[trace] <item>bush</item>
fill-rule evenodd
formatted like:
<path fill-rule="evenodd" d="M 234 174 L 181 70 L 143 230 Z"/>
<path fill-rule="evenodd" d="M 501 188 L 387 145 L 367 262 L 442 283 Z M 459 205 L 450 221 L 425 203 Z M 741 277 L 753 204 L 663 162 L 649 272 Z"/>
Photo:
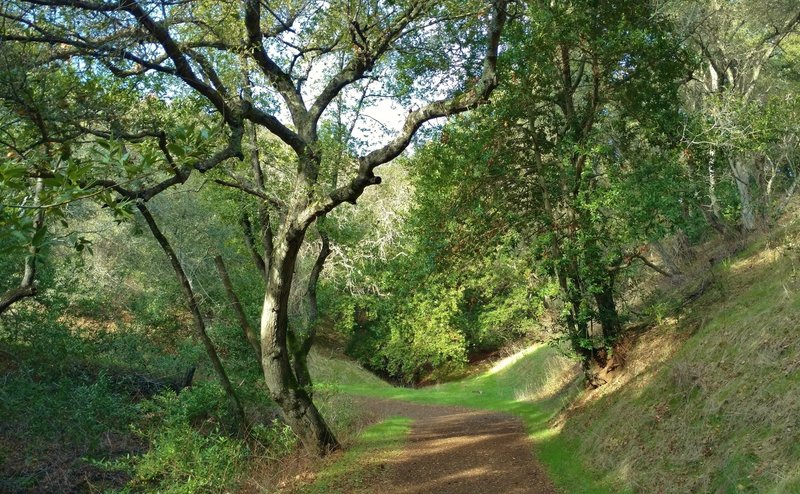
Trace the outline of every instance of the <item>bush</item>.
<path fill-rule="evenodd" d="M 287 455 L 294 450 L 298 443 L 298 438 L 288 425 L 277 419 L 273 419 L 271 424 L 256 424 L 251 431 L 251 438 L 258 442 L 261 456 L 269 460 L 275 460 Z"/>
<path fill-rule="evenodd" d="M 151 447 L 149 451 L 133 461 L 133 479 L 123 492 L 158 492 L 176 494 L 216 493 L 220 491 L 220 486 L 234 486 L 241 474 L 248 451 L 242 442 L 220 434 L 215 430 L 213 434 L 205 434 L 184 422 L 174 422 L 147 434 L 151 437 Z"/>
<path fill-rule="evenodd" d="M 200 493 L 205 492 L 218 492 L 221 485 L 230 486 L 235 485 L 245 466 L 244 460 L 251 454 L 245 442 L 229 436 L 224 432 L 227 419 L 227 406 L 224 391 L 215 383 L 200 383 L 178 395 L 170 390 L 140 404 L 143 420 L 135 430 L 150 442 L 150 449 L 143 455 L 129 458 L 116 466 L 130 470 L 133 478 L 124 492 Z"/>
<path fill-rule="evenodd" d="M 377 313 L 389 315 L 384 318 L 378 318 L 373 324 L 380 324 L 382 329 L 370 328 L 366 330 L 371 337 L 362 344 L 350 345 L 351 354 L 369 367 L 381 370 L 396 378 L 409 382 L 417 381 L 433 370 L 443 373 L 453 372 L 462 368 L 467 362 L 467 342 L 463 328 L 465 324 L 461 309 L 463 294 L 462 290 L 431 286 L 432 293 L 420 292 L 404 304 L 388 302 Z"/>

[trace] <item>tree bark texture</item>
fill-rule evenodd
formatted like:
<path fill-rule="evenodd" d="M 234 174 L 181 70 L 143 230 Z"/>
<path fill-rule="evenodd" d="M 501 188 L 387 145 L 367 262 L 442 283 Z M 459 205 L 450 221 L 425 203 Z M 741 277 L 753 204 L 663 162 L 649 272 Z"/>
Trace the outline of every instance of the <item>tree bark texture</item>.
<path fill-rule="evenodd" d="M 300 384 L 293 370 L 287 344 L 288 318 L 288 303 L 297 256 L 304 240 L 305 230 L 290 225 L 278 233 L 274 248 L 262 313 L 261 326 L 262 364 L 266 383 L 272 398 L 281 408 L 284 419 L 298 435 L 305 448 L 318 454 L 325 454 L 339 447 L 339 443 L 313 403 L 310 395 Z"/>
<path fill-rule="evenodd" d="M 308 366 L 307 359 L 315 338 L 317 330 L 318 313 L 317 288 L 320 276 L 326 261 L 331 252 L 329 237 L 322 227 L 324 216 L 317 221 L 321 244 L 320 250 L 310 273 L 305 298 L 305 330 L 290 331 L 290 349 L 292 353 L 292 363 L 296 377 L 300 386 L 306 389 L 309 395 L 313 397 L 313 385 Z"/>

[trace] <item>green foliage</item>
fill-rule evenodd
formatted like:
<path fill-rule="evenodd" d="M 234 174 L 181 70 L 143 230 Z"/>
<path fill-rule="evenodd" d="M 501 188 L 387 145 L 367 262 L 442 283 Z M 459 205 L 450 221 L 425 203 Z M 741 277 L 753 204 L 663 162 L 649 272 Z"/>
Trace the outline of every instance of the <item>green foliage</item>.
<path fill-rule="evenodd" d="M 338 293 L 333 293 L 329 292 L 329 285 L 327 284 L 322 286 L 319 295 L 319 310 L 329 318 L 333 323 L 332 329 L 334 333 L 341 334 L 350 337 L 356 325 L 356 313 L 358 310 L 355 299 L 351 297 L 345 297 Z"/>
<path fill-rule="evenodd" d="M 518 270 L 520 264 L 500 254 L 493 266 L 494 270 L 481 277 L 471 277 L 472 269 L 454 277 L 451 266 L 431 264 L 416 272 L 402 257 L 392 264 L 380 279 L 389 296 L 355 296 L 343 307 L 350 313 L 341 318 L 337 325 L 352 324 L 344 333 L 349 339 L 347 352 L 369 368 L 405 382 L 442 378 L 463 368 L 470 354 L 494 349 L 525 334 L 532 329 L 531 320 L 541 309 L 528 273 Z M 425 253 L 423 246 L 413 256 L 438 255 Z M 426 236 L 417 233 L 419 241 L 426 241 Z"/>
<path fill-rule="evenodd" d="M 87 444 L 92 449 L 100 449 L 103 434 L 111 430 L 124 430 L 126 424 L 134 417 L 135 409 L 113 387 L 112 383 L 102 373 L 96 381 L 80 375 L 58 377 L 39 374 L 27 367 L 7 376 L 0 392 L 0 411 L 4 418 L 4 424 L 10 428 L 20 444 L 40 445 L 44 442 L 67 442 Z"/>
<path fill-rule="evenodd" d="M 151 449 L 144 455 L 136 460 L 131 483 L 123 492 L 149 492 L 155 489 L 161 492 L 178 494 L 185 493 L 218 492 L 220 485 L 232 485 L 239 474 L 246 455 L 238 442 L 224 436 L 217 435 L 207 436 L 186 424 L 176 424 L 153 435 Z"/>
<path fill-rule="evenodd" d="M 395 247 L 387 273 L 376 276 L 369 264 L 356 284 L 374 285 L 377 296 L 356 295 L 355 313 L 368 316 L 355 321 L 349 352 L 368 366 L 407 381 L 417 381 L 439 366 L 455 368 L 471 354 L 494 349 L 525 334 L 542 334 L 533 321 L 541 316 L 546 305 L 558 314 L 576 355 L 590 355 L 595 348 L 611 346 L 624 320 L 615 303 L 619 277 L 632 266 L 641 246 L 679 229 L 695 231 L 701 221 L 696 184 L 674 145 L 674 135 L 684 123 L 677 109 L 679 81 L 689 61 L 665 17 L 644 4 L 588 4 L 573 5 L 531 4 L 520 21 L 510 28 L 504 68 L 504 86 L 497 92 L 494 105 L 450 121 L 406 162 L 413 187 L 412 207 L 402 213 L 407 222 L 400 229 L 409 241 Z M 591 325 L 603 327 L 603 334 L 590 334 Z M 564 72 L 570 73 L 569 88 L 564 89 Z"/>
<path fill-rule="evenodd" d="M 697 63 L 693 64 L 691 81 L 682 90 L 687 131 L 681 137 L 693 173 L 709 185 L 697 193 L 710 206 L 707 215 L 712 226 L 730 236 L 733 230 L 750 231 L 771 224 L 784 209 L 795 184 L 798 143 L 795 138 L 798 106 L 795 97 L 798 79 L 792 67 L 796 66 L 797 26 L 796 8 L 783 0 L 745 1 L 716 5 L 705 2 L 675 4 L 667 9 L 680 32 L 687 33 Z M 749 70 L 724 71 L 721 67 L 745 67 Z"/>
<path fill-rule="evenodd" d="M 353 293 L 346 298 L 337 293 L 339 302 L 326 300 L 335 285 L 322 291 L 322 310 L 334 321 L 335 329 L 349 339 L 347 353 L 375 371 L 405 382 L 442 378 L 461 369 L 472 354 L 496 349 L 505 343 L 537 329 L 533 320 L 542 310 L 541 293 L 550 285 L 538 279 L 525 255 L 530 249 L 514 230 L 499 236 L 496 244 L 477 238 L 486 226 L 480 197 L 468 196 L 476 202 L 468 205 L 458 196 L 465 174 L 475 172 L 474 182 L 480 182 L 483 169 L 480 165 L 458 157 L 455 147 L 431 144 L 419 150 L 414 159 L 406 162 L 408 176 L 397 176 L 393 185 L 396 191 L 413 191 L 405 205 L 387 204 L 384 199 L 374 199 L 385 215 L 355 223 L 356 227 L 373 220 L 378 226 L 374 241 L 365 231 L 360 242 L 367 245 L 378 245 L 385 253 L 381 256 L 351 257 L 359 269 L 345 279 L 333 278 L 332 283 L 347 281 Z M 459 133 L 459 144 L 473 145 L 480 149 L 480 139 L 470 139 Z M 505 221 L 501 219 L 491 227 L 503 231 Z M 391 238 L 404 238 L 402 243 L 379 243 Z M 401 221 L 394 223 L 384 220 L 399 217 Z"/>
<path fill-rule="evenodd" d="M 3 475 L 9 480 L 0 485 L 13 490 L 23 485 L 51 491 L 71 490 L 81 482 L 81 468 L 111 472 L 100 476 L 113 480 L 106 488 L 120 488 L 129 476 L 134 476 L 128 490 L 152 490 L 146 486 L 161 485 L 159 489 L 180 492 L 216 491 L 217 482 L 231 479 L 241 471 L 247 450 L 245 442 L 226 435 L 230 420 L 224 394 L 218 386 L 202 382 L 178 397 L 173 393 L 156 397 L 153 401 L 136 402 L 141 384 L 148 379 L 178 380 L 192 367 L 203 363 L 203 351 L 197 344 L 176 334 L 159 334 L 166 328 L 141 326 L 144 314 L 135 311 L 131 326 L 112 318 L 104 304 L 107 294 L 97 290 L 83 298 L 80 293 L 62 292 L 58 284 L 81 278 L 80 270 L 71 272 L 69 279 L 59 280 L 67 266 L 59 266 L 57 277 L 39 298 L 39 303 L 61 311 L 43 311 L 40 305 L 21 304 L 0 319 L 0 356 L 5 384 L 0 392 L 0 411 L 4 418 L 3 440 L 26 445 L 23 450 L 4 458 Z M 28 469 L 20 467 L 21 455 L 27 457 Z M 142 457 L 142 443 L 150 443 L 150 448 Z M 282 448 L 277 442 L 264 447 Z M 140 432 L 138 439 L 131 431 L 131 427 Z"/>
<path fill-rule="evenodd" d="M 226 408 L 224 391 L 215 383 L 201 383 L 177 395 L 173 392 L 166 392 L 140 405 L 140 412 L 146 420 L 136 427 L 138 432 L 149 441 L 150 448 L 145 454 L 130 458 L 127 467 L 132 471 L 132 479 L 126 490 L 134 492 L 155 490 L 173 493 L 216 492 L 220 485 L 233 485 L 243 469 L 248 451 L 242 442 L 220 432 L 220 422 L 225 420 Z"/>
<path fill-rule="evenodd" d="M 298 444 L 298 438 L 287 424 L 275 419 L 269 425 L 260 424 L 256 424 L 250 432 L 253 439 L 257 441 L 262 449 L 266 452 L 265 459 L 276 460 L 294 451 Z"/>
<path fill-rule="evenodd" d="M 466 362 L 466 342 L 459 310 L 463 300 L 463 292 L 458 289 L 448 289 L 432 283 L 427 292 L 419 292 L 393 311 L 386 322 L 388 334 L 384 337 L 378 354 L 372 357 L 370 363 L 377 368 L 379 361 L 389 374 L 412 382 L 422 378 L 424 372 L 437 371 L 445 374 L 461 368 Z"/>
<path fill-rule="evenodd" d="M 120 393 L 105 375 L 94 378 L 76 373 L 68 375 L 47 375 L 26 366 L 4 375 L 0 395 L 0 413 L 3 417 L 2 437 L 5 443 L 18 445 L 12 450 L 7 449 L 0 453 L 0 490 L 11 492 L 38 490 L 54 492 L 68 489 L 76 471 L 59 471 L 61 462 L 70 463 L 74 469 L 85 468 L 96 459 L 107 458 L 112 452 L 109 440 L 125 437 L 127 425 L 135 418 L 137 411 L 125 395 Z M 58 479 L 51 478 L 52 474 L 60 474 Z M 5 357 L 0 349 L 0 356 Z"/>
<path fill-rule="evenodd" d="M 525 321 L 540 316 L 546 299 L 563 317 L 564 326 L 577 354 L 589 354 L 593 348 L 610 345 L 622 322 L 614 303 L 616 279 L 642 244 L 696 221 L 692 185 L 672 146 L 670 134 L 677 130 L 677 79 L 684 67 L 681 51 L 665 20 L 642 5 L 586 4 L 584 9 L 540 5 L 532 6 L 512 31 L 513 42 L 506 53 L 507 81 L 492 107 L 452 121 L 439 132 L 439 142 L 429 142 L 410 159 L 416 204 L 409 214 L 409 232 L 416 242 L 404 251 L 416 264 L 398 262 L 386 291 L 412 308 L 405 313 L 394 308 L 390 313 L 416 315 L 425 310 L 429 319 L 437 320 L 436 301 L 447 300 L 448 289 L 460 294 L 451 325 L 463 333 L 467 351 L 493 348 L 532 329 Z M 588 333 L 593 321 L 602 323 L 605 333 L 599 337 Z M 394 342 L 399 329 L 384 330 L 383 337 Z M 564 90 L 563 72 L 571 72 L 570 87 Z M 410 327 L 424 328 L 426 324 L 409 317 Z M 554 287 L 559 287 L 557 303 L 553 304 Z M 427 305 L 418 299 L 427 296 L 433 299 Z"/>

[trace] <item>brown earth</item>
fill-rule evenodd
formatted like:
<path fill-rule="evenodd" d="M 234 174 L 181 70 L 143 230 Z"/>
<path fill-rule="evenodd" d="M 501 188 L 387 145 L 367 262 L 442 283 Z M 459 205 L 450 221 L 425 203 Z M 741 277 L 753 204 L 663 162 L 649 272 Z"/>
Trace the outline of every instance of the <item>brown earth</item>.
<path fill-rule="evenodd" d="M 510 415 L 455 407 L 424 405 L 392 400 L 363 400 L 363 405 L 381 417 L 404 416 L 414 420 L 409 438 L 400 454 L 387 461 L 382 475 L 372 483 L 372 492 L 384 494 L 420 494 L 425 493 L 448 494 L 519 493 L 554 494 L 558 492 L 533 454 L 532 445 L 520 420 Z"/>

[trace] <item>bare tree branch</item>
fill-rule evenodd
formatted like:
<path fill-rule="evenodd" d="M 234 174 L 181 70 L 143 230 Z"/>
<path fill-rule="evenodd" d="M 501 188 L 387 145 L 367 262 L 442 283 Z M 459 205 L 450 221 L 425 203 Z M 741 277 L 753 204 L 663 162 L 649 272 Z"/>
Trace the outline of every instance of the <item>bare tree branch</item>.
<path fill-rule="evenodd" d="M 368 46 L 365 35 L 355 20 L 351 22 L 351 32 L 359 34 L 361 42 L 355 41 L 359 49 L 354 57 L 335 75 L 331 79 L 314 102 L 309 112 L 311 121 L 317 122 L 325 110 L 342 89 L 356 81 L 363 78 L 368 71 L 372 69 L 376 61 L 387 52 L 394 42 L 402 36 L 404 30 L 429 4 L 428 0 L 419 0 L 412 3 L 402 15 L 383 33 L 372 47 Z"/>
<path fill-rule="evenodd" d="M 264 74 L 273 84 L 286 103 L 292 116 L 293 120 L 296 124 L 305 121 L 308 113 L 301 94 L 292 81 L 291 77 L 286 73 L 269 57 L 263 44 L 263 34 L 260 27 L 261 15 L 261 0 L 245 0 L 245 25 L 248 35 L 248 49 Z"/>
<path fill-rule="evenodd" d="M 669 272 L 664 269 L 659 267 L 652 262 L 643 255 L 641 254 L 636 254 L 631 257 L 641 260 L 644 264 L 658 273 L 666 277 L 672 277 L 675 275 Z"/>
<path fill-rule="evenodd" d="M 347 184 L 332 191 L 324 202 L 311 205 L 302 219 L 309 224 L 318 216 L 327 212 L 343 202 L 354 203 L 367 186 L 381 184 L 381 179 L 373 174 L 375 168 L 394 159 L 406 149 L 417 130 L 427 121 L 437 118 L 461 113 L 476 107 L 487 100 L 498 83 L 496 68 L 501 33 L 505 24 L 507 0 L 495 0 L 493 14 L 489 26 L 486 54 L 484 58 L 482 75 L 475 85 L 464 93 L 448 99 L 433 102 L 409 113 L 399 134 L 384 146 L 360 158 L 358 175 Z"/>

